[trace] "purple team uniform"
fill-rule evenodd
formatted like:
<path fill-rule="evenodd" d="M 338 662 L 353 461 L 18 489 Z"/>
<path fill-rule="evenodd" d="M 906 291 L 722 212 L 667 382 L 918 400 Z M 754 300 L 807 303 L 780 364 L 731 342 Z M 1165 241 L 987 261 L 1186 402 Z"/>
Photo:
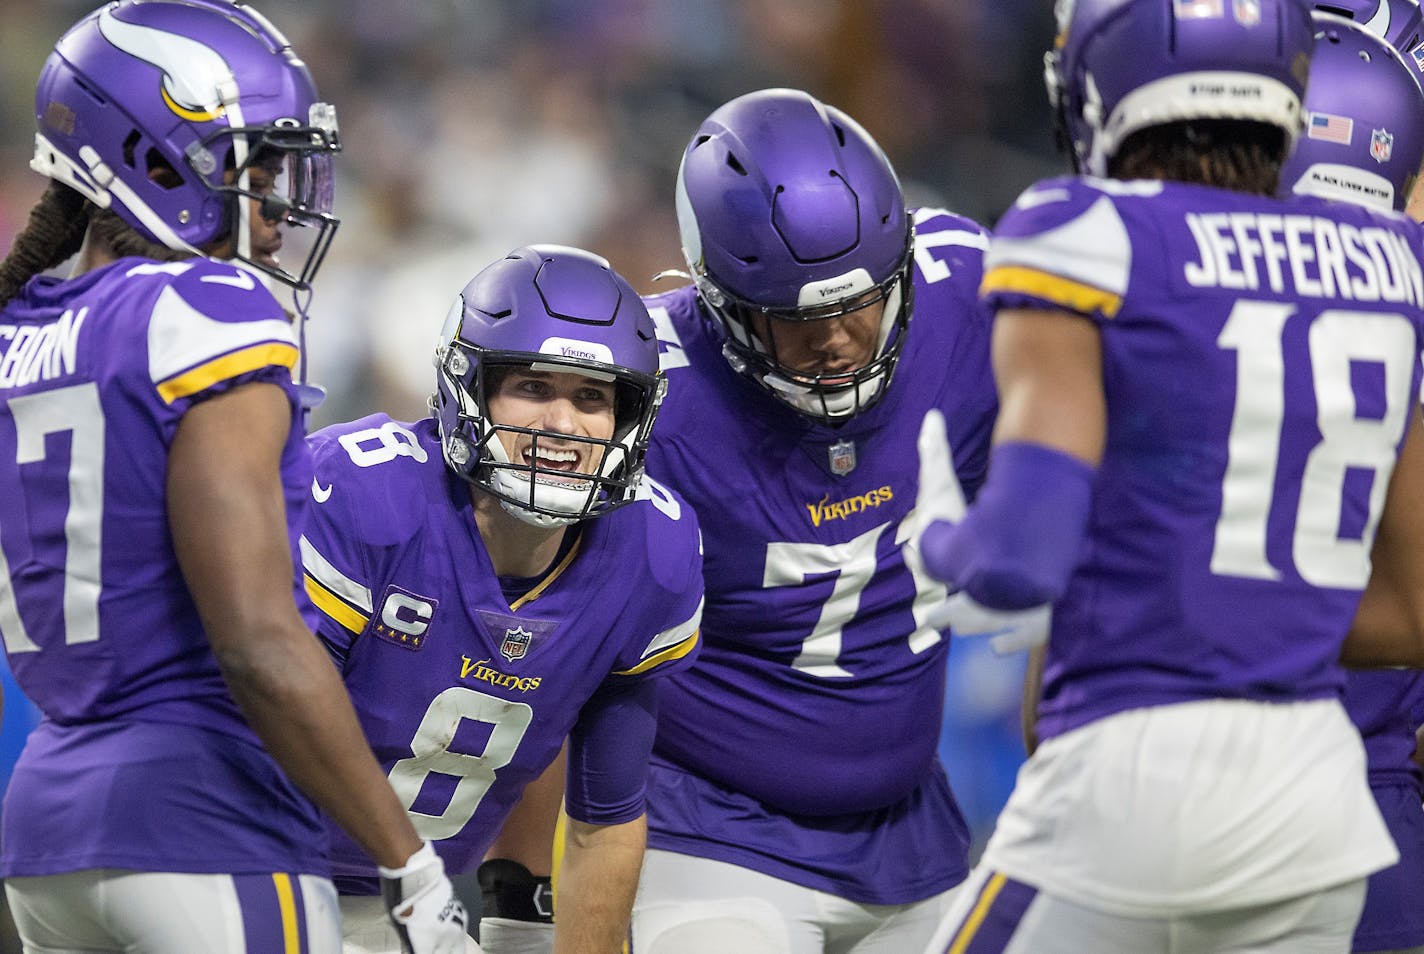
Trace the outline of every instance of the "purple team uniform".
<path fill-rule="evenodd" d="M 945 212 L 918 212 L 913 317 L 895 378 L 881 402 L 837 428 L 820 425 L 775 402 L 723 359 L 718 328 L 699 308 L 691 285 L 647 300 L 659 330 L 669 391 L 648 457 L 650 473 L 677 490 L 698 510 L 706 540 L 707 608 L 703 623 L 705 645 L 697 666 L 659 684 L 660 718 L 649 797 L 649 847 L 723 861 L 863 903 L 898 904 L 922 900 L 956 885 L 967 873 L 968 831 L 936 755 L 945 688 L 947 641 L 921 618 L 945 591 L 906 558 L 919 482 L 916 436 L 927 409 L 944 410 L 958 481 L 970 495 L 983 480 L 996 399 L 988 358 L 989 319 L 974 304 L 986 235 L 978 225 Z"/>
<path fill-rule="evenodd" d="M 1054 609 L 1038 728 L 1045 740 L 1124 709 L 1216 698 L 1278 702 L 1336 697 L 1345 680 L 1336 659 L 1370 571 L 1369 551 L 1395 457 L 1418 395 L 1421 322 L 1420 231 L 1401 216 L 1317 200 L 1281 201 L 1193 185 L 1064 178 L 1041 183 L 1019 200 L 998 225 L 983 287 L 991 308 L 1063 308 L 1090 316 L 1101 332 L 1108 419 L 1106 449 L 1094 483 L 1094 507 L 1077 570 Z"/>
<path fill-rule="evenodd" d="M 496 576 L 474 520 L 469 484 L 445 466 L 434 420 L 406 424 L 378 415 L 320 430 L 309 439 L 315 462 L 315 507 L 301 543 L 308 590 L 323 613 L 319 632 L 340 667 L 368 740 L 423 837 L 432 839 L 450 873 L 473 872 L 527 783 L 538 777 L 570 737 L 569 791 L 596 794 L 599 773 L 638 780 L 643 766 L 624 767 L 630 750 L 580 717 L 590 698 L 614 699 L 646 680 L 682 670 L 696 658 L 702 593 L 700 544 L 695 513 L 667 490 L 646 481 L 635 503 L 577 525 L 577 541 L 545 579 L 524 585 Z M 330 825 L 334 878 L 342 894 L 378 894 L 374 863 L 345 833 Z M 641 786 L 617 804 L 568 799 L 571 818 L 602 825 L 629 822 L 643 813 Z M 507 596 L 512 583 L 524 596 Z"/>
<path fill-rule="evenodd" d="M 982 876 L 947 920 L 957 950 L 1004 950 L 1039 893 L 1139 923 L 1144 933 L 1173 931 L 1171 918 L 1285 902 L 1348 885 L 1392 864 L 1396 856 L 1363 778 L 1364 757 L 1338 704 L 1346 679 L 1337 659 L 1370 573 L 1370 552 L 1393 468 L 1419 394 L 1424 291 L 1420 228 L 1400 215 L 1308 198 L 1285 201 L 1197 185 L 1084 177 L 1047 180 L 1029 189 L 1001 219 L 986 257 L 982 297 L 996 313 L 1019 308 L 1071 313 L 1094 322 L 1100 334 L 1107 436 L 1075 569 L 1054 608 L 1039 711 L 1040 748 L 1024 767 L 981 860 Z"/>
<path fill-rule="evenodd" d="M 307 505 L 310 467 L 290 372 L 298 354 L 293 332 L 281 306 L 248 272 L 202 258 L 174 265 L 127 257 L 68 281 L 36 277 L 0 315 L 0 496 L 0 631 L 16 681 L 44 714 L 19 759 L 4 804 L 0 877 L 43 876 L 96 868 L 197 873 L 326 872 L 322 830 L 315 807 L 293 786 L 261 746 L 227 690 L 174 553 L 167 517 L 166 486 L 169 448 L 185 411 L 203 400 L 249 382 L 275 383 L 288 394 L 294 424 L 280 463 L 290 525 L 298 523 Z M 295 593 L 312 626 L 317 615 L 294 581 Z M 296 566 L 297 532 L 289 532 Z"/>
<path fill-rule="evenodd" d="M 1424 674 L 1406 670 L 1375 670 L 1348 672 L 1344 701 L 1346 709 L 1361 733 L 1366 751 L 1371 789 L 1400 854 L 1400 862 L 1371 876 L 1353 951 L 1395 950 L 1424 944 L 1424 832 L 1424 779 L 1413 757 L 1420 708 L 1424 708 Z"/>

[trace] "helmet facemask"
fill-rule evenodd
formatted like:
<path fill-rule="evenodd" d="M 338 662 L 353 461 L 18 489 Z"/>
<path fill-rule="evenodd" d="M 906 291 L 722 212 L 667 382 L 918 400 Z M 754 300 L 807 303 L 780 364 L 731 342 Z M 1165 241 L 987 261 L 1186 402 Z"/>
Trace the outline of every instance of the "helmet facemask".
<path fill-rule="evenodd" d="M 723 354 L 736 371 L 749 377 L 798 412 L 826 424 L 840 423 L 872 407 L 882 397 L 902 351 L 912 305 L 912 240 L 907 240 L 904 259 L 889 277 L 876 285 L 862 268 L 844 277 L 852 283 L 852 292 L 827 303 L 810 303 L 789 309 L 770 308 L 739 297 L 703 273 L 698 276 L 700 298 L 726 331 Z M 778 331 L 806 323 L 836 320 L 879 303 L 882 309 L 870 360 L 854 369 L 807 373 L 788 363 L 786 347 L 778 347 Z M 816 289 L 803 289 L 803 300 L 815 297 Z"/>
<path fill-rule="evenodd" d="M 186 158 L 192 170 L 210 182 L 217 155 L 225 154 L 228 171 L 214 191 L 227 197 L 226 221 L 230 226 L 215 253 L 219 257 L 233 259 L 298 291 L 308 291 L 340 223 L 332 213 L 334 197 L 333 156 L 341 148 L 333 107 L 319 102 L 311 107 L 311 123 L 305 126 L 286 119 L 265 127 L 246 127 L 218 131 L 187 149 Z M 290 271 L 272 257 L 252 248 L 251 217 L 255 203 L 257 213 L 270 224 L 290 227 L 282 233 L 284 248 L 296 241 L 298 248 L 288 250 L 288 257 L 302 262 L 300 269 Z"/>
<path fill-rule="evenodd" d="M 522 521 L 540 527 L 564 526 L 600 515 L 632 501 L 643 476 L 643 464 L 652 427 L 666 387 L 661 374 L 649 375 L 614 366 L 526 352 L 491 352 L 457 339 L 436 353 L 440 385 L 432 404 L 442 421 L 443 451 L 448 467 L 500 501 L 504 510 Z M 607 439 L 499 423 L 490 416 L 490 400 L 507 374 L 515 370 L 573 374 L 615 384 L 613 432 Z M 512 461 L 500 434 L 528 437 L 527 455 Z M 564 459 L 571 451 L 590 463 L 569 471 L 539 463 Z M 445 424 L 452 401 L 458 404 L 450 427 Z"/>

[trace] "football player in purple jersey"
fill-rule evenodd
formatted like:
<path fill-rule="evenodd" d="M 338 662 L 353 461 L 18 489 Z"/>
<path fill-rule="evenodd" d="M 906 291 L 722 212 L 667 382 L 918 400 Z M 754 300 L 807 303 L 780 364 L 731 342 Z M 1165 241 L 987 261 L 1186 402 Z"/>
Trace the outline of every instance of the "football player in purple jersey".
<path fill-rule="evenodd" d="M 1037 726 L 1042 742 L 1026 762 L 979 865 L 928 950 L 935 952 L 1348 952 L 1369 876 L 1399 859 L 1366 781 L 1364 748 L 1339 699 L 1344 680 L 1339 661 L 1420 664 L 1424 642 L 1424 525 L 1407 495 L 1424 480 L 1418 358 L 1424 334 L 1424 268 L 1419 227 L 1399 214 L 1308 196 L 1277 200 L 1281 169 L 1297 137 L 1315 29 L 1305 0 L 1079 0 L 1058 5 L 1059 35 L 1048 61 L 1049 90 L 1077 176 L 1047 180 L 1027 190 L 1000 221 L 986 257 L 983 297 L 995 312 L 994 363 L 1001 401 L 988 480 L 959 520 L 933 523 L 920 542 L 928 570 L 990 607 L 1053 606 Z"/>
<path fill-rule="evenodd" d="M 652 319 L 634 289 L 598 255 L 558 245 L 518 248 L 471 278 L 448 312 L 436 355 L 438 384 L 430 417 L 408 424 L 380 414 L 322 429 L 308 439 L 315 460 L 314 507 L 300 543 L 307 589 L 324 615 L 319 631 L 341 670 L 366 735 L 409 815 L 452 873 L 475 873 L 496 900 L 483 911 L 479 938 L 487 951 L 617 952 L 626 933 L 646 839 L 645 785 L 657 719 L 655 685 L 696 658 L 703 587 L 697 516 L 677 496 L 643 475 L 646 448 L 665 388 Z M 567 829 L 555 925 L 540 922 L 531 877 L 511 859 L 480 865 L 523 790 L 557 759 L 567 738 Z M 397 941 L 384 915 L 375 868 L 357 843 L 333 828 L 333 864 L 344 916 L 347 952 L 396 953 Z"/>
<path fill-rule="evenodd" d="M 1421 10 L 1416 0 L 1382 0 L 1353 6 L 1354 23 L 1342 21 L 1334 4 L 1315 3 L 1316 41 L 1304 106 L 1306 129 L 1281 172 L 1282 193 L 1312 194 L 1393 211 L 1417 208 L 1418 172 L 1424 156 L 1424 99 L 1419 84 L 1424 78 L 1410 52 L 1420 46 Z M 1374 670 L 1348 673 L 1343 704 L 1364 738 L 1370 787 L 1400 854 L 1400 862 L 1371 876 L 1351 951 L 1385 954 L 1424 954 L 1424 776 L 1412 757 L 1417 744 L 1414 710 L 1424 704 L 1424 674 L 1409 670 Z M 1321 129 L 1341 118 L 1350 124 L 1349 136 L 1324 135 Z"/>
<path fill-rule="evenodd" d="M 339 148 L 334 111 L 318 99 L 307 69 L 277 30 L 250 7 L 212 0 L 119 0 L 84 17 L 59 40 L 38 78 L 34 168 L 53 180 L 0 269 L 0 631 L 14 677 L 43 713 L 16 764 L 4 803 L 0 865 L 11 910 L 27 950 L 139 950 L 156 953 L 340 950 L 339 916 L 316 801 L 382 864 L 391 917 L 416 953 L 463 950 L 466 917 L 433 850 L 418 835 L 369 750 L 341 681 L 312 631 L 317 617 L 295 574 L 298 534 L 311 476 L 292 373 L 300 349 L 289 319 L 260 277 L 306 289 L 337 221 L 330 216 L 331 156 Z M 278 260 L 284 225 L 311 227 L 317 237 L 303 267 L 288 271 Z M 67 279 L 38 274 L 78 253 Z"/>
<path fill-rule="evenodd" d="M 897 953 L 922 947 L 968 867 L 969 833 L 936 752 L 944 700 L 947 641 L 932 613 L 946 596 L 909 545 L 928 516 L 920 498 L 938 499 L 951 484 L 972 493 L 981 481 L 996 402 L 988 357 L 988 320 L 975 301 L 987 233 L 976 223 L 940 209 L 907 210 L 896 175 L 882 150 L 853 118 L 799 90 L 768 89 L 739 96 L 713 112 L 692 135 L 681 163 L 675 198 L 692 284 L 647 299 L 659 336 L 670 389 L 649 454 L 649 472 L 681 493 L 700 513 L 706 544 L 704 649 L 698 665 L 659 685 L 661 711 L 649 793 L 649 850 L 635 907 L 632 946 L 639 954 L 682 954 L 734 950 L 748 954 Z M 912 447 L 927 409 L 944 412 L 937 460 L 954 460 L 922 488 Z"/>

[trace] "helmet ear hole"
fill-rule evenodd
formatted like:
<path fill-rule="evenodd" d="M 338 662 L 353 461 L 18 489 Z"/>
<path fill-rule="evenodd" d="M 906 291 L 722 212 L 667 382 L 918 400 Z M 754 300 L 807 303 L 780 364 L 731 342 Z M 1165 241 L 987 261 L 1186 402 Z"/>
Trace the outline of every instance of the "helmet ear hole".
<path fill-rule="evenodd" d="M 180 188 L 183 183 L 181 174 L 155 149 L 150 148 L 147 152 L 145 158 L 145 165 L 148 179 L 160 188 L 166 190 Z"/>

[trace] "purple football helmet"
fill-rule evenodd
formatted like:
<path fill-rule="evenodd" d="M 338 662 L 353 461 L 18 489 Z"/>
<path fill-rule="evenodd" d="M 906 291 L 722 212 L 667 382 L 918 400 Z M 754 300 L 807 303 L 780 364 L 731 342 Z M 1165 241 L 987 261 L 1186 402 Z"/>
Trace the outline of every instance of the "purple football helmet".
<path fill-rule="evenodd" d="M 448 466 L 467 480 L 500 499 L 507 512 L 536 526 L 560 526 L 605 513 L 632 501 L 641 482 L 649 436 L 665 390 L 653 323 L 639 295 L 604 259 L 582 250 L 552 244 L 521 247 L 478 273 L 460 292 L 446 318 L 436 355 L 437 389 L 431 400 Z M 571 372 L 615 384 L 615 425 L 609 440 L 499 424 L 489 416 L 489 399 L 503 371 L 511 366 L 545 372 Z M 596 470 L 573 472 L 541 468 L 540 440 L 596 446 L 603 456 Z M 502 431 L 531 435 L 528 461 L 511 461 L 497 435 Z"/>
<path fill-rule="evenodd" d="M 724 331 L 723 353 L 734 368 L 801 413 L 822 422 L 842 421 L 868 408 L 884 394 L 903 347 L 911 309 L 912 226 L 897 177 L 883 151 L 852 118 L 798 90 L 768 89 L 737 97 L 713 112 L 701 125 L 685 150 L 678 174 L 676 205 L 684 254 L 704 304 Z M 879 303 L 883 312 L 871 361 L 849 373 L 809 374 L 795 370 L 778 358 L 774 329 L 783 322 L 825 321 Z M 767 318 L 768 342 L 755 334 L 753 319 Z"/>
<path fill-rule="evenodd" d="M 1045 59 L 1045 76 L 1050 98 L 1077 172 L 1101 176 L 1125 138 L 1143 128 L 1192 119 L 1248 120 L 1278 126 L 1292 144 L 1300 131 L 1301 105 L 1314 37 L 1305 0 L 1057 0 L 1058 37 Z"/>
<path fill-rule="evenodd" d="M 1281 172 L 1281 193 L 1309 194 L 1402 211 L 1424 154 L 1424 94 L 1396 49 L 1361 24 L 1318 10 L 1312 15 L 1318 32 L 1305 102 L 1306 130 Z"/>
<path fill-rule="evenodd" d="M 1424 15 L 1418 0 L 1316 0 L 1312 4 L 1315 10 L 1338 15 L 1361 24 L 1393 46 L 1413 68 L 1416 79 L 1420 79 L 1420 64 L 1424 62 L 1424 36 L 1420 33 L 1424 24 Z"/>
<path fill-rule="evenodd" d="M 332 154 L 340 149 L 334 108 L 319 100 L 308 70 L 281 34 L 251 7 L 222 0 L 117 0 L 84 17 L 59 40 L 42 69 L 34 100 L 38 130 L 32 168 L 75 189 L 100 206 L 110 208 L 148 240 L 172 249 L 197 253 L 202 246 L 232 236 L 235 258 L 296 288 L 308 288 L 338 224 L 330 212 L 333 197 Z M 241 197 L 259 200 L 264 218 L 318 230 L 301 269 L 293 272 L 253 254 L 248 229 L 250 203 Z M 257 195 L 249 186 L 249 170 L 260 165 L 276 180 L 274 192 Z M 165 166 L 178 176 L 177 183 L 150 174 Z"/>

